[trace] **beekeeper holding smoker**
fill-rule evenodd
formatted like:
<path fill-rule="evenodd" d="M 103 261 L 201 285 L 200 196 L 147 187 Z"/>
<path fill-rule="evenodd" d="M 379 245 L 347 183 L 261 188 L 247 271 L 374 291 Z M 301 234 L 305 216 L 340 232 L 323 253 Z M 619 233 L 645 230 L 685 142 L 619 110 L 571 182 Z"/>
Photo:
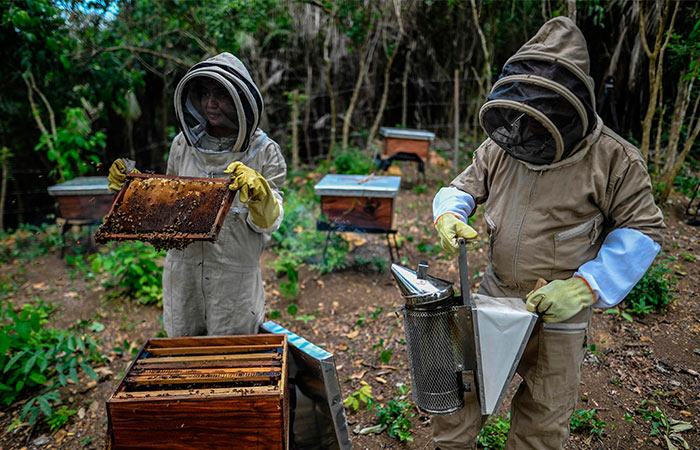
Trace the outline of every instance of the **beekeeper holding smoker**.
<path fill-rule="evenodd" d="M 662 213 L 654 203 L 646 164 L 637 148 L 607 128 L 595 113 L 593 80 L 589 75 L 589 56 L 584 36 L 571 19 L 559 17 L 549 21 L 505 63 L 503 71 L 480 112 L 480 122 L 489 136 L 475 152 L 470 166 L 434 197 L 433 208 L 435 223 L 442 248 L 456 253 L 458 238 L 475 239 L 478 233 L 466 223 L 478 204 L 484 203 L 490 246 L 490 260 L 478 292 L 495 297 L 518 297 L 526 300 L 527 309 L 541 316 L 526 346 L 516 371 L 523 379 L 511 404 L 511 426 L 506 449 L 560 449 L 569 438 L 569 420 L 575 408 L 592 307 L 610 308 L 620 302 L 645 273 L 659 251 L 664 226 Z M 471 449 L 484 422 L 475 397 L 466 395 L 464 407 L 452 415 L 432 417 L 434 443 L 440 450 Z M 544 278 L 549 284 L 533 291 L 538 278 Z"/>
<path fill-rule="evenodd" d="M 163 318 L 168 337 L 209 335 L 256 334 L 264 318 L 265 296 L 259 262 L 265 244 L 270 234 L 278 228 L 283 216 L 281 187 L 286 177 L 286 165 L 278 144 L 268 137 L 258 126 L 263 109 L 263 100 L 247 69 L 239 59 L 229 53 L 222 53 L 193 66 L 177 85 L 174 96 L 176 117 L 181 130 L 172 143 L 167 164 L 167 175 L 195 177 L 231 178 L 230 189 L 238 192 L 215 243 L 195 242 L 182 250 L 170 249 L 166 257 L 163 276 Z M 118 158 L 109 171 L 110 189 L 120 190 L 128 172 L 135 170 L 133 162 Z"/>

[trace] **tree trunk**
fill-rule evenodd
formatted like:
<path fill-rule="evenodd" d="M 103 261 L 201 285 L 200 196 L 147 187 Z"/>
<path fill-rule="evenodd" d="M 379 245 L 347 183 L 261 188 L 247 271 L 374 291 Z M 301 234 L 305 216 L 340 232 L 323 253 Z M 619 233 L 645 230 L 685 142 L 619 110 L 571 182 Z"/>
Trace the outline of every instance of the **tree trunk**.
<path fill-rule="evenodd" d="M 454 87 L 453 104 L 454 116 L 453 120 L 454 132 L 453 155 L 453 173 L 459 173 L 459 137 L 460 132 L 459 121 L 459 79 L 460 73 L 459 68 L 455 68 L 454 73 Z"/>
<path fill-rule="evenodd" d="M 5 202 L 7 190 L 7 179 L 9 175 L 9 168 L 8 170 L 10 153 L 7 147 L 3 147 L 0 151 L 0 164 L 1 170 L 0 193 L 0 232 L 4 231 L 4 216 Z"/>
<path fill-rule="evenodd" d="M 166 62 L 166 70 L 163 70 L 162 79 L 163 85 L 161 91 L 160 127 L 160 139 L 161 141 L 157 148 L 164 148 L 165 152 L 169 151 L 168 126 L 168 107 L 171 103 L 169 94 L 168 93 L 168 81 L 167 74 L 170 64 Z M 157 153 L 156 152 L 157 149 L 152 146 L 151 149 L 151 164 L 161 163 L 156 157 Z"/>
<path fill-rule="evenodd" d="M 412 53 L 415 47 L 415 41 L 410 44 L 407 54 L 405 62 L 403 75 L 402 80 L 402 100 L 401 125 L 406 128 L 407 120 L 407 115 L 408 95 L 407 91 L 408 83 L 408 78 L 410 67 L 410 62 Z"/>
<path fill-rule="evenodd" d="M 358 71 L 358 76 L 355 82 L 352 95 L 343 119 L 342 140 L 342 148 L 344 149 L 348 148 L 350 127 L 354 110 L 356 106 L 359 95 L 363 82 L 365 69 L 369 55 L 368 49 L 369 45 L 363 45 L 361 52 L 359 52 L 360 60 Z"/>
<path fill-rule="evenodd" d="M 567 0 L 568 17 L 576 23 L 576 0 Z"/>
<path fill-rule="evenodd" d="M 299 150 L 298 141 L 299 107 L 299 93 L 298 89 L 294 89 L 292 92 L 291 128 L 292 127 L 291 147 L 292 159 L 292 168 L 295 172 L 299 170 Z"/>
<path fill-rule="evenodd" d="M 329 167 L 332 159 L 336 135 L 336 104 L 333 91 L 332 74 L 332 65 L 330 57 L 330 35 L 332 32 L 332 20 L 331 22 L 328 33 L 324 42 L 323 55 L 326 79 L 326 84 L 329 97 L 331 122 L 330 135 L 330 140 L 327 157 L 327 160 Z"/>
<path fill-rule="evenodd" d="M 303 124 L 303 128 L 307 163 L 311 163 L 312 159 L 309 132 L 311 109 L 311 103 L 313 80 L 313 69 L 309 61 L 309 56 L 307 52 L 306 58 L 307 64 L 307 74 L 305 86 L 304 120 Z"/>
<path fill-rule="evenodd" d="M 678 9 L 679 2 L 677 2 L 667 31 L 665 25 L 669 9 L 669 0 L 666 0 L 662 14 L 660 19 L 655 41 L 654 51 L 651 51 L 647 43 L 645 27 L 645 20 L 642 6 L 643 2 L 639 2 L 639 12 L 640 34 L 642 45 L 649 59 L 649 82 L 650 86 L 649 103 L 642 124 L 642 141 L 640 146 L 640 150 L 644 158 L 645 162 L 649 160 L 649 150 L 651 138 L 651 129 L 653 124 L 653 120 L 657 110 L 657 101 L 661 101 L 658 97 L 658 93 L 662 82 L 663 66 L 663 57 L 671 37 Z M 665 41 L 663 36 L 666 31 L 666 36 Z"/>
<path fill-rule="evenodd" d="M 482 82 L 482 86 L 486 95 L 484 97 L 490 93 L 491 87 L 491 71 L 490 54 L 485 36 L 479 22 L 478 13 L 476 7 L 475 0 L 471 0 L 472 15 L 475 27 L 478 33 L 483 53 L 484 53 L 484 60 L 483 75 L 484 79 Z"/>
<path fill-rule="evenodd" d="M 390 83 L 390 72 L 393 62 L 398 51 L 398 43 L 387 61 L 384 72 L 384 84 L 378 112 L 370 129 L 366 147 L 368 151 L 382 120 L 388 97 Z"/>

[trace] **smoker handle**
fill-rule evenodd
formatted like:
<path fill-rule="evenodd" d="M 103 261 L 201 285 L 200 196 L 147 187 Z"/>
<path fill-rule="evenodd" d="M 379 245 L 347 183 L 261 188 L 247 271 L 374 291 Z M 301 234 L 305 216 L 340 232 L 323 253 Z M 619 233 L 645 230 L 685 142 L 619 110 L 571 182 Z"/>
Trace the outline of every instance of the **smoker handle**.
<path fill-rule="evenodd" d="M 462 297 L 464 306 L 473 307 L 470 292 L 470 287 L 468 273 L 468 267 L 466 251 L 466 239 L 460 237 L 458 241 L 459 249 L 459 271 Z"/>

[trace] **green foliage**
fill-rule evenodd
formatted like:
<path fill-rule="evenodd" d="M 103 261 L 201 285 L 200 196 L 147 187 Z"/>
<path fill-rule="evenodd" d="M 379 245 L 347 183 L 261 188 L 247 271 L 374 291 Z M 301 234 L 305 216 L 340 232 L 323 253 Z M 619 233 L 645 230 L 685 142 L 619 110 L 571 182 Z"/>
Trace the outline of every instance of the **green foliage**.
<path fill-rule="evenodd" d="M 332 164 L 334 171 L 339 174 L 357 174 L 362 175 L 370 173 L 374 167 L 374 163 L 369 154 L 362 150 L 354 148 L 349 148 L 335 155 Z"/>
<path fill-rule="evenodd" d="M 486 423 L 480 432 L 477 440 L 479 445 L 483 446 L 484 448 L 497 450 L 505 448 L 505 444 L 510 427 L 510 414 L 509 412 L 505 418 L 501 415 L 489 417 Z"/>
<path fill-rule="evenodd" d="M 602 439 L 607 423 L 597 418 L 595 409 L 587 410 L 582 409 L 574 412 L 570 419 L 570 427 L 573 432 L 581 433 L 586 431 L 590 431 L 590 434 L 597 437 L 598 439 Z M 610 424 L 612 428 L 614 425 Z"/>
<path fill-rule="evenodd" d="M 285 254 L 280 256 L 277 260 L 273 261 L 272 265 L 276 272 L 286 276 L 287 281 L 280 281 L 280 290 L 284 297 L 293 301 L 298 296 L 300 289 L 298 280 L 299 276 L 298 268 L 301 266 L 297 259 L 288 254 Z"/>
<path fill-rule="evenodd" d="M 52 414 L 44 419 L 49 426 L 52 432 L 56 431 L 64 426 L 77 411 L 73 410 L 69 410 L 64 404 L 59 410 L 54 410 Z"/>
<path fill-rule="evenodd" d="M 420 242 L 416 246 L 417 250 L 421 253 L 426 254 L 430 256 L 437 256 L 441 254 L 442 250 L 439 244 L 430 244 L 431 240 L 426 240 L 426 238 L 422 238 Z"/>
<path fill-rule="evenodd" d="M 373 400 L 373 398 L 370 385 L 364 382 L 363 382 L 362 386 L 344 399 L 343 403 L 346 408 L 351 408 L 352 410 L 357 411 L 361 404 L 365 404 L 371 407 Z"/>
<path fill-rule="evenodd" d="M 52 175 L 58 175 L 59 181 L 65 181 L 91 172 L 100 161 L 100 157 L 106 141 L 106 135 L 100 131 L 92 133 L 91 124 L 86 112 L 83 108 L 67 108 L 63 125 L 58 127 L 55 135 L 43 135 L 35 148 L 36 151 L 44 151 L 48 159 L 54 167 Z"/>
<path fill-rule="evenodd" d="M 393 349 L 385 346 L 385 342 L 383 338 L 380 338 L 379 342 L 373 346 L 373 350 L 379 350 L 379 358 L 383 363 L 388 364 L 390 361 L 393 353 Z"/>
<path fill-rule="evenodd" d="M 693 425 L 688 422 L 667 417 L 666 414 L 657 407 L 652 411 L 643 407 L 647 403 L 645 399 L 636 411 L 643 419 L 650 423 L 651 427 L 649 434 L 651 436 L 658 436 L 663 438 L 667 446 L 668 450 L 678 450 L 679 446 L 684 449 L 689 450 L 690 447 L 686 440 L 681 436 L 682 432 L 688 431 L 693 429 Z"/>
<path fill-rule="evenodd" d="M 405 398 L 409 388 L 401 384 L 398 388 L 401 395 L 397 396 L 388 402 L 386 406 L 375 404 L 376 415 L 379 419 L 381 426 L 385 428 L 389 436 L 402 442 L 413 442 L 413 438 L 410 429 L 412 427 L 411 420 L 416 415 L 413 411 L 414 405 Z"/>
<path fill-rule="evenodd" d="M 360 266 L 370 266 L 375 272 L 379 273 L 383 272 L 386 267 L 388 263 L 387 259 L 379 257 L 373 257 L 372 259 L 368 259 L 360 257 L 355 257 L 355 263 Z"/>
<path fill-rule="evenodd" d="M 426 192 L 427 192 L 427 184 L 426 185 L 425 183 L 414 186 L 412 189 L 413 192 L 417 194 L 422 194 Z"/>
<path fill-rule="evenodd" d="M 104 286 L 108 288 L 118 287 L 122 289 L 121 293 L 136 299 L 139 303 L 146 304 L 157 303 L 158 305 L 162 304 L 162 276 L 163 268 L 162 263 L 165 252 L 155 250 L 151 245 L 138 241 L 126 241 L 118 244 L 110 243 L 107 252 L 88 256 L 93 273 L 101 273 L 105 275 Z"/>
<path fill-rule="evenodd" d="M 627 312 L 639 315 L 647 314 L 653 312 L 663 312 L 673 302 L 673 288 L 675 285 L 675 278 L 669 275 L 670 270 L 668 266 L 668 260 L 666 260 L 652 265 L 646 273 L 625 298 L 624 301 L 627 306 Z"/>
<path fill-rule="evenodd" d="M 629 313 L 624 310 L 622 310 L 618 307 L 613 307 L 615 308 L 609 308 L 604 311 L 604 314 L 613 315 L 617 316 L 619 318 L 617 319 L 622 319 L 626 320 L 631 323 L 635 321 L 633 318 Z"/>
<path fill-rule="evenodd" d="M 98 379 L 89 363 L 101 361 L 98 344 L 86 334 L 52 329 L 46 326 L 51 306 L 38 299 L 35 304 L 26 304 L 17 309 L 10 301 L 0 301 L 0 369 L 0 403 L 8 407 L 19 398 L 29 394 L 33 394 L 22 409 L 20 420 L 28 416 L 30 426 L 34 425 L 41 412 L 49 419 L 55 414 L 54 405 L 59 404 L 61 399 L 58 388 L 66 386 L 70 379 L 75 385 L 79 384 L 78 371 L 81 370 L 91 377 Z M 53 421 L 58 425 L 61 419 L 54 416 Z"/>
<path fill-rule="evenodd" d="M 280 288 L 290 298 L 295 298 L 298 280 L 298 270 L 302 264 L 309 263 L 321 274 L 333 271 L 348 266 L 346 256 L 349 250 L 348 244 L 337 233 L 333 233 L 327 247 L 325 259 L 321 258 L 326 240 L 326 233 L 316 231 L 316 219 L 315 212 L 318 207 L 317 202 L 307 185 L 295 190 L 287 190 L 285 194 L 285 217 L 279 229 L 271 235 L 277 243 L 276 251 L 278 256 L 277 261 L 272 263 L 278 273 L 288 276 L 285 286 Z"/>
<path fill-rule="evenodd" d="M 697 177 L 693 176 L 689 176 L 683 173 L 679 173 L 675 178 L 674 185 L 675 189 L 679 192 L 688 197 L 691 197 L 693 194 L 699 181 Z"/>
<path fill-rule="evenodd" d="M 21 224 L 15 231 L 7 232 L 0 231 L 0 262 L 7 262 L 16 259 L 25 263 L 42 256 L 56 252 L 63 246 L 63 240 L 59 228 L 54 224 L 43 224 L 39 226 L 25 224 Z"/>

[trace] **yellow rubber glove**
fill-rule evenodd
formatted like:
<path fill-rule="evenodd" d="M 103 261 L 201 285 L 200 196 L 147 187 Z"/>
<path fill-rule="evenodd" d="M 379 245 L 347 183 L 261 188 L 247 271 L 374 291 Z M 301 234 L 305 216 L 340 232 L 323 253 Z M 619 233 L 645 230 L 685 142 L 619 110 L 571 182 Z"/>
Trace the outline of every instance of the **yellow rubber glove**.
<path fill-rule="evenodd" d="M 223 171 L 229 175 L 231 182 L 229 188 L 233 191 L 239 191 L 239 199 L 241 202 L 248 203 L 249 214 L 253 223 L 264 229 L 271 227 L 278 217 L 280 212 L 279 205 L 270 188 L 265 178 L 259 173 L 253 169 L 246 166 L 240 162 L 233 162 Z"/>
<path fill-rule="evenodd" d="M 528 294 L 526 301 L 526 306 L 529 311 L 540 313 L 545 323 L 556 323 L 564 321 L 574 316 L 584 308 L 593 305 L 596 299 L 588 284 L 583 278 L 577 277 L 573 277 L 565 280 L 556 280 L 551 282 L 543 287 Z"/>
<path fill-rule="evenodd" d="M 114 161 L 110 167 L 108 177 L 108 189 L 115 192 L 121 190 L 122 187 L 126 179 L 126 174 L 131 173 L 141 173 L 135 167 L 135 161 L 125 158 L 119 158 Z"/>
<path fill-rule="evenodd" d="M 451 213 L 446 213 L 439 217 L 435 224 L 440 240 L 441 247 L 450 254 L 454 254 L 458 253 L 459 249 L 457 240 L 460 236 L 468 241 L 477 238 L 477 233 L 472 227 L 468 225 Z"/>

